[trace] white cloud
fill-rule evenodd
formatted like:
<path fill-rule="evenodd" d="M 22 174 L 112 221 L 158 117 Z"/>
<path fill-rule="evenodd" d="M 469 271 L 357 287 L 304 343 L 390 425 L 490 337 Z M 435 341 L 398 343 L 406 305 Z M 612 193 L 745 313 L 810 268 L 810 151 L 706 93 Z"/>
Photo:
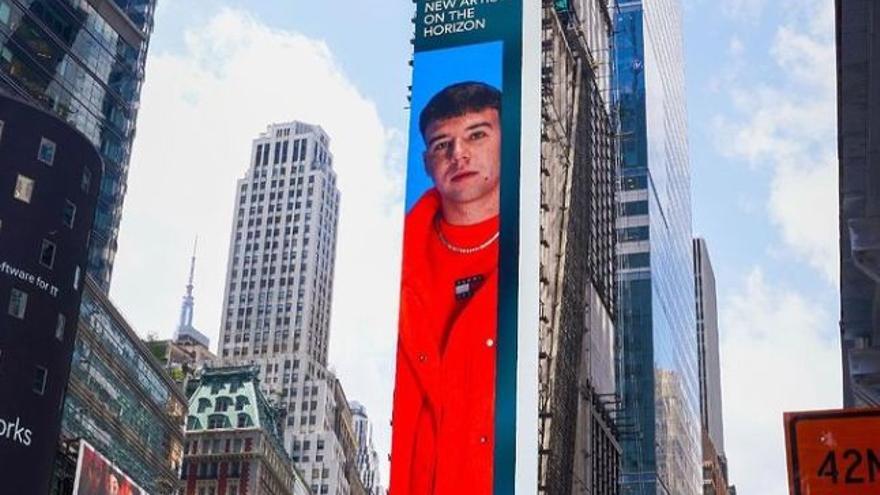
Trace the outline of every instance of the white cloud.
<path fill-rule="evenodd" d="M 730 17 L 741 20 L 755 21 L 759 18 L 765 6 L 766 0 L 722 0 L 721 4 L 722 12 Z"/>
<path fill-rule="evenodd" d="M 840 407 L 841 397 L 840 389 L 841 377 L 840 350 L 834 315 L 825 310 L 820 302 L 808 300 L 798 293 L 767 281 L 761 270 L 755 269 L 745 277 L 744 283 L 730 299 L 723 301 L 721 313 L 721 345 L 726 447 L 732 479 L 741 493 L 768 495 L 783 495 L 788 493 L 786 460 L 784 454 L 783 412 Z"/>
<path fill-rule="evenodd" d="M 750 71 L 740 71 L 740 81 L 729 81 L 728 95 L 740 113 L 737 117 L 719 116 L 715 122 L 717 146 L 728 156 L 740 158 L 754 167 L 769 166 L 773 174 L 767 206 L 771 218 L 779 229 L 782 241 L 794 255 L 820 272 L 829 283 L 836 283 L 838 276 L 837 216 L 838 206 L 837 194 L 835 58 L 833 39 L 833 18 L 826 14 L 829 9 L 814 4 L 800 5 L 801 15 L 811 21 L 805 25 L 786 25 L 777 29 L 770 52 L 775 71 L 766 72 L 759 83 L 743 83 L 741 77 L 755 74 L 761 64 L 756 62 Z M 741 53 L 732 53 L 730 63 L 741 64 Z"/>
<path fill-rule="evenodd" d="M 357 399 L 367 406 L 376 426 L 381 458 L 390 442 L 390 416 L 402 217 L 401 133 L 383 126 L 375 107 L 342 72 L 327 45 L 294 32 L 272 29 L 242 11 L 224 9 L 208 20 L 187 30 L 182 53 L 153 53 L 149 61 L 130 176 L 112 294 L 142 335 L 152 332 L 169 337 L 175 326 L 193 236 L 200 235 L 196 276 L 196 325 L 216 342 L 219 331 L 228 246 L 236 182 L 246 171 L 252 141 L 269 123 L 297 120 L 322 125 L 330 136 L 341 195 L 341 204 L 329 358 L 342 380 L 349 399 Z"/>

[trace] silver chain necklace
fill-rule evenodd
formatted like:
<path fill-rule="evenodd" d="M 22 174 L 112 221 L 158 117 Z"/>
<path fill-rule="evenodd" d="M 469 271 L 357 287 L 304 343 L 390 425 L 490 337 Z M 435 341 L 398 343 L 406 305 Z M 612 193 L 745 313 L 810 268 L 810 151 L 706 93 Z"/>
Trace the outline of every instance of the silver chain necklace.
<path fill-rule="evenodd" d="M 444 235 L 441 228 L 439 215 L 434 218 L 434 227 L 439 239 L 444 246 L 451 251 L 457 254 L 472 254 L 484 250 L 497 240 L 499 237 L 500 232 L 496 231 L 491 237 L 479 245 L 470 247 L 462 247 L 452 244 Z"/>

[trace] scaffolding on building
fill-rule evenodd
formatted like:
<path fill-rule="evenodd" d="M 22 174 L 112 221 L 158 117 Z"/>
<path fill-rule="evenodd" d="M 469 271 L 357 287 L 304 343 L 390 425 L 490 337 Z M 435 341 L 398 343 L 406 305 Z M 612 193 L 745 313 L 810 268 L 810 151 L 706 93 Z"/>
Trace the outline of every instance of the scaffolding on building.
<path fill-rule="evenodd" d="M 601 350 L 591 348 L 591 315 L 601 311 L 612 323 L 616 312 L 615 253 L 618 184 L 615 121 L 609 114 L 612 82 L 609 44 L 590 46 L 589 39 L 610 39 L 612 28 L 605 0 L 586 0 L 577 4 L 564 0 L 543 1 L 542 38 L 541 231 L 539 393 L 539 493 L 614 495 L 618 494 L 620 448 L 616 420 L 618 400 L 613 390 L 599 393 L 591 362 Z M 586 33 L 580 15 L 598 14 L 604 23 L 605 32 Z M 605 356 L 612 362 L 610 379 L 613 384 L 613 356 Z"/>

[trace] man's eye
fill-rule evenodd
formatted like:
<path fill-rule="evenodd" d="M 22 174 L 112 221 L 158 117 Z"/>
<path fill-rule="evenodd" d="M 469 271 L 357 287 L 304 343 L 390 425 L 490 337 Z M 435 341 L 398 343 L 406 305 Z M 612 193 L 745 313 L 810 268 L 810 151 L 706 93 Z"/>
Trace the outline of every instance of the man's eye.
<path fill-rule="evenodd" d="M 449 146 L 449 142 L 447 141 L 442 141 L 444 142 L 439 142 L 434 144 L 432 151 L 437 152 L 446 150 Z"/>
<path fill-rule="evenodd" d="M 475 132 L 469 135 L 469 139 L 473 141 L 474 140 L 478 140 L 487 137 L 487 133 L 484 131 L 475 131 Z"/>

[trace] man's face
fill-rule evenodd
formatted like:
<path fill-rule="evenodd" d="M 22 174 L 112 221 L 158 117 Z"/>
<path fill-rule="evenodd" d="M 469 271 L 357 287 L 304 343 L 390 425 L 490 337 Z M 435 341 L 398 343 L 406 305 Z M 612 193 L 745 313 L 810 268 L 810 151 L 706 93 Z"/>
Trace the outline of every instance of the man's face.
<path fill-rule="evenodd" d="M 498 111 L 491 108 L 443 120 L 432 122 L 425 130 L 426 150 L 423 155 L 427 171 L 431 176 L 444 202 L 462 206 L 475 202 L 480 203 L 485 201 L 497 203 L 500 180 L 501 131 Z"/>
<path fill-rule="evenodd" d="M 109 494 L 112 495 L 117 495 L 119 491 L 119 485 L 118 481 L 115 476 L 111 475 L 110 474 L 109 481 Z"/>

